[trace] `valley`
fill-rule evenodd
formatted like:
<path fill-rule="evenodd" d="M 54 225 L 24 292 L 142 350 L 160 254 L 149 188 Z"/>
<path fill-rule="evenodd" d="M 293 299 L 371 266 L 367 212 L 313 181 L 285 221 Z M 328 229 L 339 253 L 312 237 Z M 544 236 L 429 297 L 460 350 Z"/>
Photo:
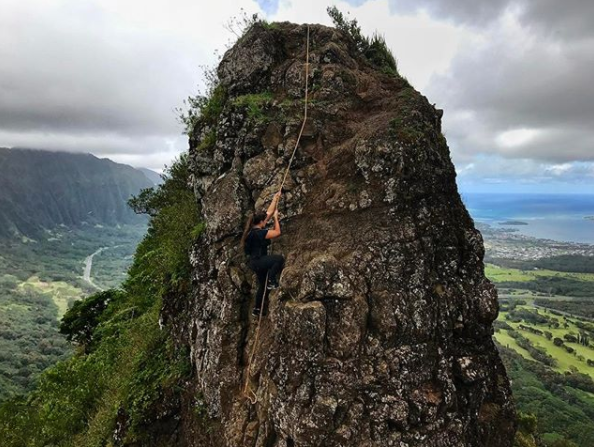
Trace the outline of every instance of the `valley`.
<path fill-rule="evenodd" d="M 38 373 L 49 366 L 71 354 L 72 348 L 58 331 L 59 320 L 73 302 L 99 290 L 118 286 L 124 278 L 137 245 L 146 232 L 146 224 L 112 226 L 87 226 L 77 229 L 60 228 L 45 232 L 45 238 L 19 240 L 11 239 L 0 239 L 0 401 L 30 389 Z"/>

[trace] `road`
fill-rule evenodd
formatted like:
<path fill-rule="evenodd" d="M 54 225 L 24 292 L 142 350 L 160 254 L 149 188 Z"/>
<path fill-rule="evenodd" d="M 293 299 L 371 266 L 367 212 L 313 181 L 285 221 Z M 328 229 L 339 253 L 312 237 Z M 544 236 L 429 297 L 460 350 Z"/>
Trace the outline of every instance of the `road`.
<path fill-rule="evenodd" d="M 91 273 L 93 258 L 96 255 L 109 248 L 110 247 L 102 247 L 97 250 L 93 253 L 85 258 L 85 263 L 83 275 L 83 280 L 93 287 L 101 291 L 105 290 L 100 287 L 93 282 L 91 278 Z"/>

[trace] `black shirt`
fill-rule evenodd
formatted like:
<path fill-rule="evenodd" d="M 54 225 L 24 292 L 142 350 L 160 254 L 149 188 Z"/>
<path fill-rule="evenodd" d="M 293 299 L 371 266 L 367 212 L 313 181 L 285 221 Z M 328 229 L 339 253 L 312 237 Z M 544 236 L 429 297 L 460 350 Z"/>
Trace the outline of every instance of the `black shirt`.
<path fill-rule="evenodd" d="M 257 259 L 262 256 L 266 256 L 268 247 L 270 244 L 270 240 L 266 239 L 267 229 L 252 228 L 249 233 L 246 239 L 244 249 L 246 255 L 253 259 Z"/>

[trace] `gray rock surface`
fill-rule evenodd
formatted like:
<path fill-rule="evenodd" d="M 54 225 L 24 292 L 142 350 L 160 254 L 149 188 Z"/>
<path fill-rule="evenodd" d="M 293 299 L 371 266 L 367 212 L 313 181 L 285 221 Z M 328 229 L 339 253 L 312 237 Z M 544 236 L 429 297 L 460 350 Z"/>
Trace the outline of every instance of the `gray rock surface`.
<path fill-rule="evenodd" d="M 270 295 L 268 315 L 263 321 L 253 363 L 248 366 L 255 339 L 256 320 L 249 315 L 254 300 L 255 278 L 245 264 L 238 242 L 246 214 L 265 206 L 276 191 L 296 140 L 302 114 L 306 26 L 284 23 L 254 26 L 222 59 L 218 72 L 227 98 L 216 124 L 202 123 L 189 141 L 195 189 L 207 228 L 191 254 L 195 273 L 192 302 L 186 303 L 187 327 L 178 330 L 190 340 L 197 390 L 216 423 L 220 445 L 266 447 L 317 446 L 430 446 L 434 447 L 511 446 L 515 428 L 515 416 L 508 379 L 492 339 L 492 323 L 498 312 L 496 290 L 484 276 L 482 239 L 456 191 L 455 172 L 440 126 L 442 114 L 404 80 L 375 70 L 357 51 L 350 39 L 333 28 L 312 25 L 310 79 L 312 90 L 310 116 L 280 205 L 283 233 L 272 249 L 288 260 L 279 288 Z M 206 149 L 202 142 L 216 128 L 216 142 Z M 255 401 L 248 399 L 242 391 L 246 377 Z"/>

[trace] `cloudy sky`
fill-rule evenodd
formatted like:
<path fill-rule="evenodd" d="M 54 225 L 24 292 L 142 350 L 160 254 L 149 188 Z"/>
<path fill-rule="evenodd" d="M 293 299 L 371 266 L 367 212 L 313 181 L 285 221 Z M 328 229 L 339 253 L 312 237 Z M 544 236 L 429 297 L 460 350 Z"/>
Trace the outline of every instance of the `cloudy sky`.
<path fill-rule="evenodd" d="M 483 191 L 555 192 L 594 192 L 594 37 L 594 2 L 590 0 L 309 0 L 219 0 L 212 2 L 193 0 L 0 0 L 0 147 L 27 147 L 86 152 L 136 166 L 160 169 L 187 146 L 174 112 L 186 96 L 196 93 L 200 85 L 200 66 L 213 64 L 233 36 L 224 24 L 242 9 L 268 19 L 330 24 L 325 7 L 333 5 L 357 18 L 366 33 L 382 32 L 397 58 L 400 72 L 432 102 L 445 110 L 444 127 L 463 189 Z"/>

